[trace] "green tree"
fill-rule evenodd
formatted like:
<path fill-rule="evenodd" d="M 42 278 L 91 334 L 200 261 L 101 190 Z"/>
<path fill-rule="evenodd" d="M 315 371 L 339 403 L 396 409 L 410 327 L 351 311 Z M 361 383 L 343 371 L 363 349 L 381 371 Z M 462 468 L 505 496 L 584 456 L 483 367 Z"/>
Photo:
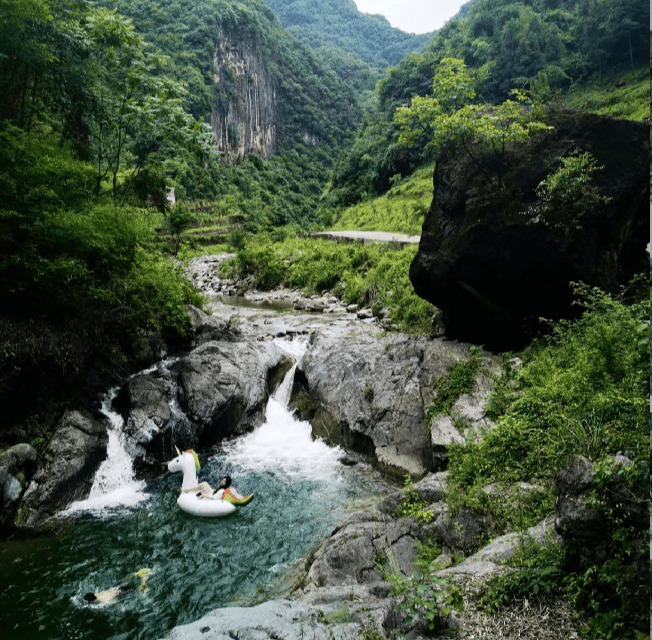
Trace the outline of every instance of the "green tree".
<path fill-rule="evenodd" d="M 445 58 L 441 63 L 433 81 L 433 95 L 413 98 L 411 105 L 398 108 L 393 119 L 400 127 L 401 133 L 398 141 L 408 145 L 414 144 L 425 133 L 431 136 L 434 147 L 437 151 L 447 141 L 456 140 L 473 159 L 475 153 L 474 146 L 477 142 L 499 154 L 504 154 L 511 144 L 525 141 L 534 129 L 544 129 L 545 125 L 535 119 L 536 111 L 527 111 L 522 107 L 526 97 L 521 92 L 515 92 L 516 100 L 508 100 L 497 106 L 468 104 L 475 96 L 475 86 L 486 72 L 486 67 L 479 72 L 471 73 L 462 60 Z"/>
<path fill-rule="evenodd" d="M 185 90 L 182 85 L 163 75 L 169 60 L 160 54 L 148 51 L 144 39 L 136 33 L 131 21 L 114 12 L 101 8 L 87 19 L 88 34 L 97 53 L 92 62 L 96 71 L 96 83 L 94 89 L 95 107 L 92 120 L 93 155 L 96 166 L 96 193 L 100 194 L 103 180 L 110 178 L 114 199 L 118 200 L 119 192 L 118 174 L 122 171 L 127 171 L 123 196 L 143 169 L 166 169 L 168 164 L 178 167 L 178 161 L 168 160 L 165 151 L 186 152 L 191 149 L 209 152 L 208 137 L 210 132 L 183 109 Z"/>

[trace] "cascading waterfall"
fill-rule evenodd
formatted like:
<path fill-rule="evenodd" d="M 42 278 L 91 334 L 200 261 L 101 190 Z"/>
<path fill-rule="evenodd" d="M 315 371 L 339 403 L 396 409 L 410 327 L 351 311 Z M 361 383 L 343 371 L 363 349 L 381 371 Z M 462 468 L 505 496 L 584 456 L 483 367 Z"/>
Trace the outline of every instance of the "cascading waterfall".
<path fill-rule="evenodd" d="M 308 479 L 329 481 L 336 478 L 341 452 L 338 448 L 332 448 L 321 441 L 312 439 L 312 429 L 310 423 L 296 419 L 287 407 L 297 364 L 295 364 L 287 374 L 272 398 L 268 400 L 265 423 L 253 432 L 225 445 L 228 460 L 233 465 L 244 470 L 251 469 L 271 471 Z M 306 352 L 306 341 L 290 341 L 278 339 L 276 344 L 298 359 Z"/>
<path fill-rule="evenodd" d="M 128 637 L 140 640 L 163 637 L 171 627 L 193 621 L 215 608 L 249 597 L 270 585 L 271 593 L 278 593 L 277 577 L 330 532 L 352 500 L 366 498 L 375 487 L 354 469 L 349 470 L 338 462 L 340 452 L 312 439 L 310 424 L 295 419 L 286 407 L 294 373 L 293 369 L 268 404 L 265 423 L 252 433 L 228 442 L 207 460 L 202 459 L 200 478 L 215 487 L 224 473 L 232 476 L 234 485 L 244 493 L 257 492 L 253 503 L 224 518 L 197 518 L 182 512 L 176 504 L 181 478 L 176 474 L 165 474 L 149 485 L 134 480 L 129 443 L 124 441 L 122 418 L 109 409 L 115 393 L 106 398 L 103 411 L 111 421 L 107 459 L 98 470 L 89 499 L 76 503 L 68 511 L 71 526 L 62 526 L 55 536 L 35 539 L 26 543 L 0 542 L 0 583 L 8 587 L 0 591 L 0 612 L 13 640 L 117 640 Z M 151 569 L 147 593 L 131 592 L 117 603 L 100 609 L 86 606 L 82 595 L 123 583 L 126 577 L 144 567 Z M 298 360 L 305 350 L 305 342 L 276 342 Z"/>
<path fill-rule="evenodd" d="M 127 450 L 125 437 L 123 431 L 124 422 L 121 416 L 111 410 L 112 403 L 117 394 L 119 389 L 115 388 L 110 391 L 102 403 L 101 412 L 108 418 L 110 425 L 108 432 L 107 457 L 102 463 L 95 474 L 91 490 L 87 499 L 73 503 L 62 515 L 77 511 L 99 512 L 112 509 L 133 507 L 143 502 L 148 496 L 144 493 L 145 483 L 135 479 L 133 468 L 133 459 Z"/>
<path fill-rule="evenodd" d="M 310 479 L 330 480 L 336 471 L 341 451 L 318 440 L 312 441 L 311 426 L 308 422 L 296 420 L 287 407 L 298 361 L 306 351 L 306 342 L 301 340 L 276 339 L 275 343 L 297 360 L 267 405 L 265 423 L 252 433 L 224 445 L 227 463 L 243 471 L 273 470 Z M 96 473 L 88 499 L 73 503 L 62 515 L 77 511 L 99 512 L 124 507 L 135 507 L 149 497 L 144 493 L 145 483 L 135 479 L 133 471 L 133 460 L 128 450 L 126 439 L 122 431 L 124 422 L 120 415 L 110 409 L 119 389 L 112 389 L 103 401 L 101 411 L 110 421 L 107 457 Z M 175 401 L 171 400 L 171 406 L 174 416 L 182 413 Z"/>

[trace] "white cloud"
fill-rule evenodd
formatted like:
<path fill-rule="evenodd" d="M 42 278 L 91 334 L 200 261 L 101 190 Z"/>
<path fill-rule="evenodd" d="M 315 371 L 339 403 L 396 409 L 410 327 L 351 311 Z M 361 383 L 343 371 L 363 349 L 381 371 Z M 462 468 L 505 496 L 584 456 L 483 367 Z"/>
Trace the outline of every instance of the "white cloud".
<path fill-rule="evenodd" d="M 460 8 L 467 0 L 353 0 L 361 12 L 371 14 L 380 14 L 385 16 L 393 27 L 400 29 L 409 33 L 426 33 L 439 29 L 451 18 L 456 15 Z"/>

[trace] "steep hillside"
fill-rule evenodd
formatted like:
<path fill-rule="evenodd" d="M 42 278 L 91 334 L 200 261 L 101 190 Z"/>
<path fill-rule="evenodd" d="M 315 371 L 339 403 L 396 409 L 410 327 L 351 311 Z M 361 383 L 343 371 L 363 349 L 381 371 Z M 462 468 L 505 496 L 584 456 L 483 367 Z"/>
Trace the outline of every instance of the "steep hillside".
<path fill-rule="evenodd" d="M 352 0 L 264 0 L 280 19 L 284 26 L 317 49 L 331 44 L 355 54 L 365 61 L 377 67 L 384 67 L 397 64 L 408 52 L 420 49 L 431 38 L 432 34 L 417 35 L 406 33 L 392 27 L 385 17 L 378 15 L 361 14 Z"/>
<path fill-rule="evenodd" d="M 308 145 L 338 146 L 353 128 L 358 118 L 356 98 L 352 89 L 327 67 L 309 47 L 285 31 L 273 13 L 259 0 L 230 1 L 204 0 L 102 0 L 101 4 L 131 18 L 137 31 L 171 58 L 171 72 L 189 87 L 188 108 L 197 116 L 210 122 L 216 147 L 229 164 L 240 160 L 250 153 L 266 158 L 301 141 Z"/>
<path fill-rule="evenodd" d="M 602 92 L 607 92 L 617 102 L 632 102 L 632 96 L 622 97 L 622 78 L 626 73 L 634 82 L 625 81 L 630 89 L 638 80 L 638 72 L 648 68 L 648 8 L 643 0 L 474 0 L 463 7 L 459 14 L 438 31 L 423 50 L 405 56 L 378 85 L 377 108 L 368 115 L 354 142 L 340 157 L 335 169 L 331 192 L 332 200 L 339 205 L 352 204 L 372 194 L 385 193 L 394 174 L 406 175 L 423 162 L 435 160 L 436 150 L 427 142 L 434 134 L 432 126 L 426 121 L 417 143 L 410 145 L 399 142 L 398 128 L 393 116 L 398 108 L 411 102 L 415 96 L 435 96 L 446 91 L 446 86 L 433 87 L 433 79 L 444 58 L 454 58 L 463 61 L 474 79 L 475 103 L 498 104 L 509 98 L 511 89 L 520 90 L 543 102 L 558 103 L 571 86 L 575 97 L 587 84 L 599 86 L 608 76 Z M 642 120 L 639 106 L 622 110 L 617 104 L 608 109 L 611 114 Z M 591 110 L 596 110 L 596 100 L 581 106 Z M 646 105 L 637 92 L 635 98 L 643 109 Z"/>

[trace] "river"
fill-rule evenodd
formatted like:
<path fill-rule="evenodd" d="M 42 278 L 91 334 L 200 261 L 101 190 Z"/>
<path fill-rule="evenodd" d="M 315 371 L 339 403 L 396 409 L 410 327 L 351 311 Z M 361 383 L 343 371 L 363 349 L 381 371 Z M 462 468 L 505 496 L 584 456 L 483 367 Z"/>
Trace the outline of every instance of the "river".
<path fill-rule="evenodd" d="M 283 579 L 300 557 L 325 537 L 351 504 L 377 491 L 374 475 L 340 464 L 341 451 L 312 440 L 310 424 L 296 420 L 286 407 L 291 372 L 267 406 L 265 423 L 253 433 L 225 443 L 202 463 L 200 478 L 216 487 L 222 474 L 232 475 L 234 485 L 243 493 L 257 492 L 254 501 L 229 517 L 203 519 L 184 514 L 176 504 L 181 474 L 166 474 L 150 484 L 135 479 L 120 431 L 122 418 L 111 412 L 109 396 L 104 408 L 112 422 L 107 462 L 97 472 L 89 499 L 75 504 L 60 517 L 57 536 L 0 543 L 0 612 L 4 638 L 40 640 L 161 638 L 173 626 L 193 621 L 214 608 L 264 599 L 267 592 L 277 597 L 282 589 Z M 82 596 L 123 583 L 129 575 L 145 567 L 152 570 L 146 591 L 128 590 L 120 600 L 112 604 L 88 605 Z M 286 341 L 281 346 L 298 357 L 303 345 Z"/>

